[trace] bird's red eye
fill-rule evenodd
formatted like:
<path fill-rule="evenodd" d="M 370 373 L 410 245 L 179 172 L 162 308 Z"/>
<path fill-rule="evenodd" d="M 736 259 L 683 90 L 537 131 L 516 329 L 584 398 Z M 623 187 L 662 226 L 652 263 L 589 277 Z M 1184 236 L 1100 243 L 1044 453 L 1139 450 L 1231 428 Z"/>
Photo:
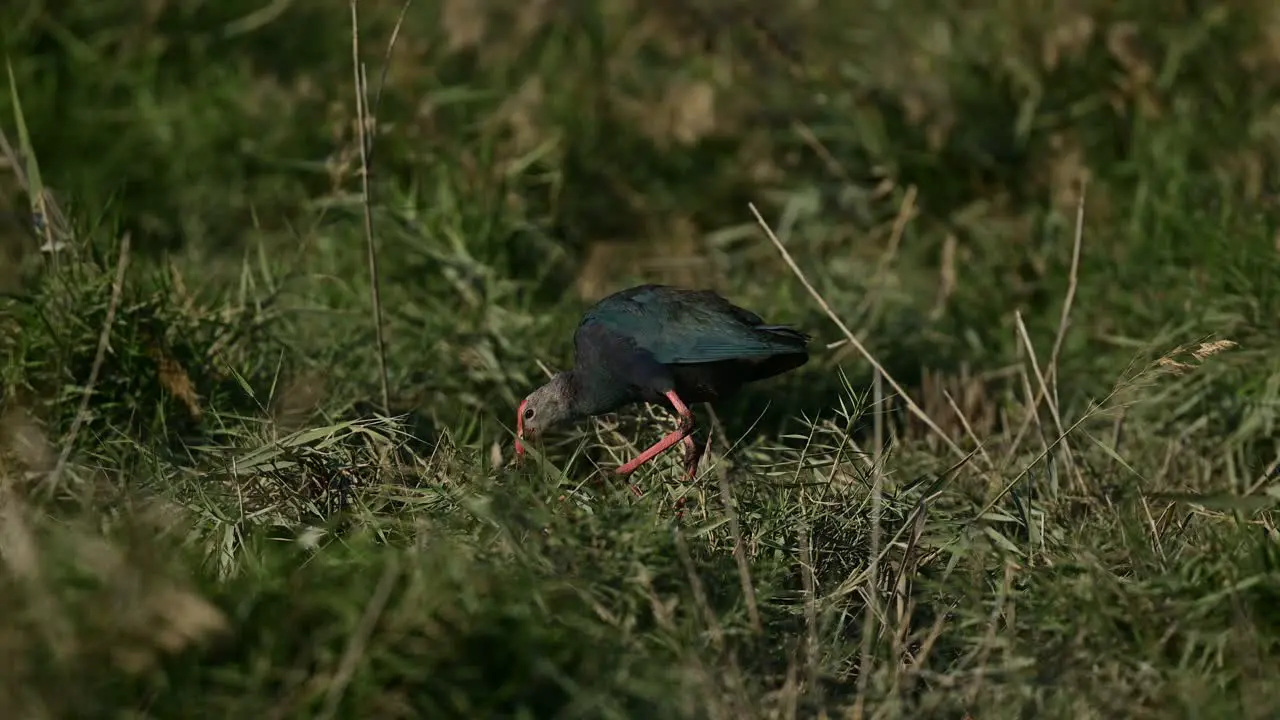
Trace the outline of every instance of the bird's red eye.
<path fill-rule="evenodd" d="M 530 420 L 534 417 L 535 411 L 533 407 L 529 407 L 524 410 L 523 416 L 525 420 Z"/>

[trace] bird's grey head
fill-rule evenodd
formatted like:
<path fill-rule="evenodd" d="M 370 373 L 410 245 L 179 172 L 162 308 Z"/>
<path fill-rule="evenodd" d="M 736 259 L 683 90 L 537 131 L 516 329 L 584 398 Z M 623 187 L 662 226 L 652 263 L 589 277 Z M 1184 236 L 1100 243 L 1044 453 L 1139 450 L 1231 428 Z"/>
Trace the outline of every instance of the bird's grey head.
<path fill-rule="evenodd" d="M 515 445 L 518 458 L 522 458 L 525 451 L 523 442 L 532 440 L 544 431 L 574 418 L 570 372 L 562 372 L 553 376 L 549 382 L 535 390 L 522 401 L 518 409 L 516 441 Z"/>

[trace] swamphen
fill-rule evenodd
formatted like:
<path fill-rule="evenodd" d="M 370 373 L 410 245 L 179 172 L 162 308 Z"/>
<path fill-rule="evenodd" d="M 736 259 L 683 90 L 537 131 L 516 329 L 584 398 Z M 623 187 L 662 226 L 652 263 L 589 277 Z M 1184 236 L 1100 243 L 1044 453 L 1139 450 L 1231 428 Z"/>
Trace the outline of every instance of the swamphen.
<path fill-rule="evenodd" d="M 689 405 L 723 398 L 746 383 L 771 377 L 796 368 L 808 362 L 808 336 L 789 327 L 766 324 L 758 315 L 734 305 L 712 291 L 700 291 L 650 284 L 623 290 L 604 298 L 586 312 L 575 333 L 575 368 L 557 374 L 523 400 L 518 408 L 516 448 L 518 461 L 524 457 L 524 443 L 558 424 L 613 411 L 639 401 L 664 404 L 680 416 L 680 427 L 618 469 L 617 474 L 627 475 L 683 440 L 686 450 L 684 466 L 690 478 L 695 472 L 703 450 L 693 439 L 694 417 Z"/>

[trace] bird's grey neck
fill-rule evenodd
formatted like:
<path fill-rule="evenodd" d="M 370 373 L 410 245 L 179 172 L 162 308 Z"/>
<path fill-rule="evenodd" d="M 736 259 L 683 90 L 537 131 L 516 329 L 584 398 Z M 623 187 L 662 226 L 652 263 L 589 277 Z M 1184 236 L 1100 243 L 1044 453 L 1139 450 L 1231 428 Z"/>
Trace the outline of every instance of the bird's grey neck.
<path fill-rule="evenodd" d="M 624 405 L 631 399 L 628 386 L 618 382 L 611 376 L 598 373 L 583 373 L 570 370 L 565 373 L 565 392 L 569 400 L 568 405 L 577 417 L 595 416 L 611 412 Z"/>
<path fill-rule="evenodd" d="M 551 382 L 556 385 L 564 401 L 564 405 L 571 419 L 577 419 L 590 415 L 590 408 L 584 407 L 584 400 L 589 399 L 589 393 L 584 391 L 581 377 L 571 369 L 557 373 L 553 378 Z"/>

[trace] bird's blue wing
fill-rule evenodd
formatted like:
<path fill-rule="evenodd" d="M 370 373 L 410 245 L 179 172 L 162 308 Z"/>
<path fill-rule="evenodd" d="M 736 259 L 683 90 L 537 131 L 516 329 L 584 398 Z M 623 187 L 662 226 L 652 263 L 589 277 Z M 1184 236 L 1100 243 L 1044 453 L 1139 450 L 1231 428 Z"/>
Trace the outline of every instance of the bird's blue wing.
<path fill-rule="evenodd" d="M 697 364 L 739 359 L 755 359 L 806 351 L 807 337 L 786 327 L 765 325 L 759 317 L 710 292 L 671 291 L 664 287 L 645 286 L 603 301 L 585 315 L 582 324 L 599 324 L 615 334 L 629 339 L 663 364 Z"/>

